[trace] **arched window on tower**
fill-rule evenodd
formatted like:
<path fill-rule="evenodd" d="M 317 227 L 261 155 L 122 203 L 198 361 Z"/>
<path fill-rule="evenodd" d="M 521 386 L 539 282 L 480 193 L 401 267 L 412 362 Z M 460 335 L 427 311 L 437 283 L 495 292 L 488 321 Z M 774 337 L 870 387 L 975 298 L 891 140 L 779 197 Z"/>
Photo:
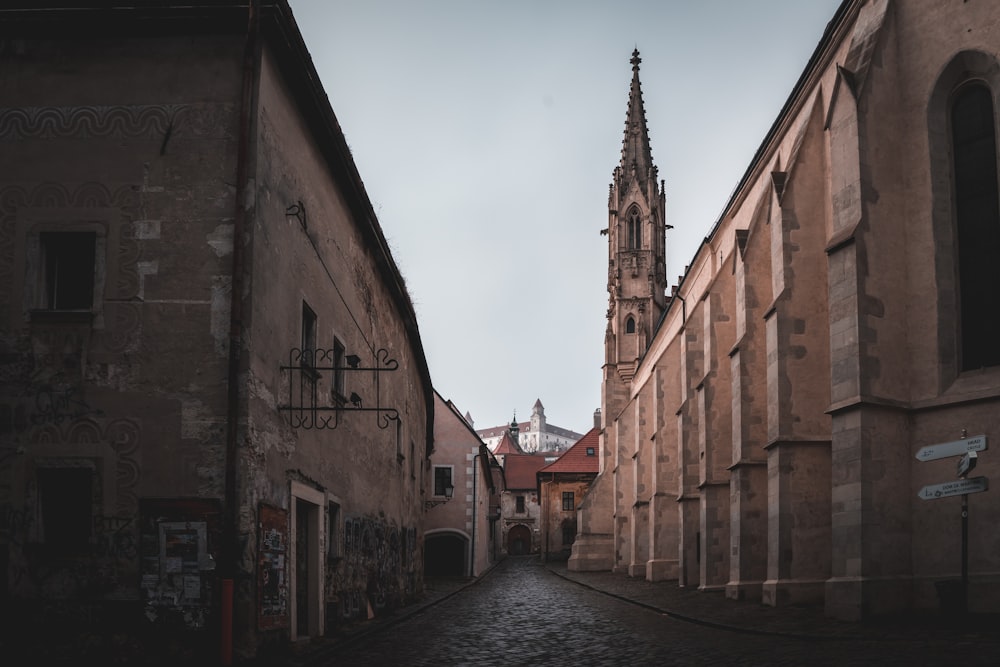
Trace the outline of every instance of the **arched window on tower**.
<path fill-rule="evenodd" d="M 626 217 L 626 237 L 627 249 L 633 250 L 642 248 L 641 217 L 638 208 L 633 206 L 629 211 Z"/>
<path fill-rule="evenodd" d="M 629 316 L 626 320 L 625 325 L 625 334 L 634 334 L 636 329 L 635 321 L 633 317 Z"/>
<path fill-rule="evenodd" d="M 972 84 L 959 91 L 951 105 L 951 131 L 953 146 L 956 225 L 957 231 L 960 328 L 960 369 L 964 371 L 1000 365 L 1000 261 L 1000 195 L 998 191 L 995 119 L 991 90 L 984 85 Z"/>

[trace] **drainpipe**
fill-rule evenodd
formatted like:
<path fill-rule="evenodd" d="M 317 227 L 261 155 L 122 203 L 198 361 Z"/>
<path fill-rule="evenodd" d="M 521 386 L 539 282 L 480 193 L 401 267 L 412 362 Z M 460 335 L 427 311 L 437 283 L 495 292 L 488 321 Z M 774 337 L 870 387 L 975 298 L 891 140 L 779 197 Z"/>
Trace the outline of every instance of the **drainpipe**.
<path fill-rule="evenodd" d="M 476 529 L 477 505 L 477 474 L 478 470 L 477 461 L 482 454 L 476 453 L 473 459 L 473 502 L 472 525 L 470 551 L 470 565 L 469 576 L 475 576 L 475 571 L 474 566 L 475 562 L 476 542 Z"/>
<path fill-rule="evenodd" d="M 242 344 L 242 303 L 244 259 L 243 254 L 243 237 L 245 226 L 245 204 L 252 105 L 256 58 L 256 45 L 259 22 L 256 0 L 251 0 L 248 10 L 248 23 L 243 58 L 242 83 L 234 203 L 233 242 L 228 363 L 227 421 L 223 530 L 221 567 L 221 613 L 220 661 L 225 667 L 232 664 L 233 638 L 234 579 L 238 570 L 238 534 L 237 487 L 239 400 L 239 375 Z"/>

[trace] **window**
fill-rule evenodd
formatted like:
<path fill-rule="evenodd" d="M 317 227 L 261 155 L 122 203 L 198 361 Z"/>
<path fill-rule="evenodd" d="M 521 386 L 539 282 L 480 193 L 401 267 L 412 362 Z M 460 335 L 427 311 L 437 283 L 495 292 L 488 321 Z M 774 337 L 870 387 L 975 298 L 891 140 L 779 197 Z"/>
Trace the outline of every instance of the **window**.
<path fill-rule="evenodd" d="M 636 329 L 635 321 L 633 317 L 629 316 L 626 321 L 625 326 L 625 330 L 626 334 L 634 334 Z"/>
<path fill-rule="evenodd" d="M 93 522 L 93 486 L 94 471 L 88 467 L 52 467 L 37 469 L 37 478 L 39 511 L 38 540 L 52 550 L 53 555 L 84 555 L 90 550 L 91 529 Z"/>
<path fill-rule="evenodd" d="M 952 105 L 952 128 L 956 223 L 957 227 L 960 328 L 960 367 L 962 371 L 1000 365 L 1000 271 L 1000 264 L 995 260 L 1000 254 L 1000 194 L 997 181 L 997 158 L 995 120 L 991 91 L 983 85 L 969 85 L 957 95 Z"/>
<path fill-rule="evenodd" d="M 42 287 L 40 309 L 67 311 L 88 311 L 93 309 L 94 301 L 96 233 L 92 232 L 61 232 L 41 232 L 38 237 L 40 249 Z"/>
<path fill-rule="evenodd" d="M 641 217 L 638 208 L 634 207 L 629 210 L 626 219 L 626 247 L 631 250 L 640 249 L 642 244 L 641 225 Z"/>
<path fill-rule="evenodd" d="M 333 352 L 332 365 L 335 370 L 333 372 L 333 384 L 332 389 L 334 399 L 342 402 L 345 396 L 345 373 L 344 369 L 346 361 L 345 356 L 345 346 L 338 338 L 334 337 L 333 344 Z"/>
<path fill-rule="evenodd" d="M 452 470 L 452 466 L 434 466 L 434 496 L 444 496 L 451 495 L 446 491 L 450 486 L 453 492 Z"/>
<path fill-rule="evenodd" d="M 562 492 L 562 507 L 563 511 L 571 511 L 575 510 L 574 492 Z"/>
<path fill-rule="evenodd" d="M 593 447 L 586 447 L 586 456 L 594 456 L 595 454 L 595 448 Z"/>
<path fill-rule="evenodd" d="M 518 495 L 515 500 L 516 504 L 515 512 L 520 514 L 521 513 L 525 513 L 525 497 L 522 495 Z"/>
<path fill-rule="evenodd" d="M 314 312 L 304 300 L 302 304 L 301 327 L 301 352 L 302 366 L 313 367 L 316 347 L 316 323 L 317 319 Z"/>

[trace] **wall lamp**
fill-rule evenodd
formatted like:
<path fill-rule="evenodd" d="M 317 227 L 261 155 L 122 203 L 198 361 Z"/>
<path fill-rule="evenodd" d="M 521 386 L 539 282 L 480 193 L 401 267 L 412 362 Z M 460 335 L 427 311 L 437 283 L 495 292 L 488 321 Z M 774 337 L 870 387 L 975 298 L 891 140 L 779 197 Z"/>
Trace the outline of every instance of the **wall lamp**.
<path fill-rule="evenodd" d="M 425 501 L 424 504 L 425 510 L 427 510 L 438 505 L 446 503 L 452 499 L 454 492 L 454 486 L 450 483 L 444 486 L 444 495 L 445 497 L 442 501 L 441 499 Z"/>

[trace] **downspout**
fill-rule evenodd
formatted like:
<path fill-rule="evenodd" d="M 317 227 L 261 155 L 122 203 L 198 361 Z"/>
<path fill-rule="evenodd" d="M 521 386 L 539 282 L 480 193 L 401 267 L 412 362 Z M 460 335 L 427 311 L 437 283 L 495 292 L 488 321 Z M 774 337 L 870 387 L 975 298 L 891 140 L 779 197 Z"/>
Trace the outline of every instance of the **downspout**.
<path fill-rule="evenodd" d="M 678 292 L 675 294 L 673 296 L 681 301 L 682 305 L 682 324 L 686 323 L 686 301 L 680 294 L 679 289 Z"/>
<path fill-rule="evenodd" d="M 474 566 L 475 562 L 476 540 L 476 527 L 477 505 L 477 460 L 482 454 L 476 453 L 473 459 L 473 504 L 471 539 L 470 550 L 470 563 L 469 576 L 476 576 Z"/>
<path fill-rule="evenodd" d="M 239 404 L 239 381 L 243 326 L 242 317 L 243 276 L 244 268 L 243 238 L 245 227 L 245 203 L 253 93 L 259 23 L 257 0 L 251 0 L 248 9 L 248 22 L 243 57 L 239 128 L 234 203 L 233 240 L 228 362 L 227 421 L 223 531 L 221 567 L 221 618 L 220 661 L 223 666 L 232 665 L 233 641 L 234 582 L 238 569 L 238 529 L 237 488 Z"/>

